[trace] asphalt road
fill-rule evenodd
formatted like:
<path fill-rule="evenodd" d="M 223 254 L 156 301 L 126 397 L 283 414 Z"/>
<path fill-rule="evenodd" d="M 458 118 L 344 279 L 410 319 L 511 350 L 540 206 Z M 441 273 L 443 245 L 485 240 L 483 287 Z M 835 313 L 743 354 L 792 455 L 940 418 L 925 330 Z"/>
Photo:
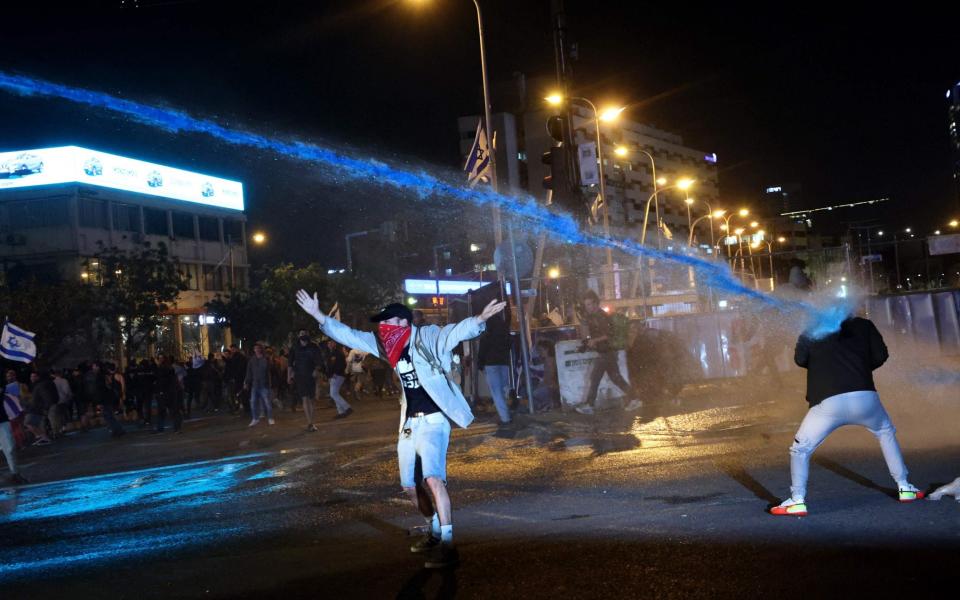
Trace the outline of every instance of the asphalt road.
<path fill-rule="evenodd" d="M 686 388 L 679 402 L 647 407 L 632 416 L 612 409 L 595 417 L 557 413 L 520 418 L 514 431 L 498 431 L 488 410 L 467 430 L 454 431 L 448 469 L 461 566 L 433 572 L 408 550 L 411 529 L 422 524 L 399 490 L 394 453 L 397 403 L 392 400 L 362 399 L 351 418 L 334 422 L 332 410 L 320 410 L 320 432 L 304 432 L 301 413 L 279 413 L 277 426 L 246 427 L 247 419 L 218 414 L 188 421 L 183 434 L 152 435 L 127 424 L 130 434 L 114 442 L 105 430 L 74 434 L 48 447 L 27 449 L 20 455 L 30 486 L 0 489 L 0 591 L 4 598 L 468 598 L 775 597 L 904 596 L 957 587 L 960 570 L 960 505 L 950 500 L 900 505 L 873 436 L 855 428 L 840 429 L 814 456 L 806 518 L 774 518 L 764 511 L 789 491 L 788 445 L 805 409 L 795 377 L 784 392 L 773 393 L 768 381 L 734 382 Z M 925 489 L 960 476 L 960 399 L 953 386 L 911 394 L 903 385 L 883 398 L 897 425 L 913 482 Z"/>

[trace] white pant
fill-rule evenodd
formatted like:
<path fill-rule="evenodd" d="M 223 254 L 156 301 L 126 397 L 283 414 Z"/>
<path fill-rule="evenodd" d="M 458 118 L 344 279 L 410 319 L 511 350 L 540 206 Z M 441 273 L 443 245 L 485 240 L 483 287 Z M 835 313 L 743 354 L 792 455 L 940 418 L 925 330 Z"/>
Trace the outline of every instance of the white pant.
<path fill-rule="evenodd" d="M 15 474 L 18 472 L 15 457 L 16 446 L 12 430 L 12 426 L 10 422 L 0 422 L 0 448 L 5 456 L 11 474 Z M 1 405 L 0 410 L 5 410 Z"/>
<path fill-rule="evenodd" d="M 351 408 L 345 399 L 340 395 L 339 391 L 345 380 L 345 377 L 337 375 L 332 375 L 329 380 L 330 386 L 330 395 L 336 406 L 338 413 L 342 414 Z"/>
<path fill-rule="evenodd" d="M 836 429 L 845 425 L 859 425 L 867 428 L 878 439 L 884 457 L 891 475 L 898 486 L 906 485 L 908 473 L 895 435 L 896 431 L 876 391 L 854 391 L 829 397 L 810 409 L 802 422 L 790 449 L 791 459 L 791 496 L 795 499 L 805 498 L 809 469 L 810 454 Z"/>

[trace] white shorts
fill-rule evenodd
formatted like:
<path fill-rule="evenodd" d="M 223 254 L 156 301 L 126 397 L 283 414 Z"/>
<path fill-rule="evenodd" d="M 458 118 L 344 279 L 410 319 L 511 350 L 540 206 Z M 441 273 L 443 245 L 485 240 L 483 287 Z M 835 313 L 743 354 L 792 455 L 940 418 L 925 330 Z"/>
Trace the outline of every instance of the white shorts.
<path fill-rule="evenodd" d="M 405 487 L 413 487 L 420 481 L 433 477 L 446 482 L 446 456 L 451 428 L 449 420 L 441 411 L 421 417 L 411 417 L 406 420 L 398 441 L 397 448 L 401 485 Z"/>

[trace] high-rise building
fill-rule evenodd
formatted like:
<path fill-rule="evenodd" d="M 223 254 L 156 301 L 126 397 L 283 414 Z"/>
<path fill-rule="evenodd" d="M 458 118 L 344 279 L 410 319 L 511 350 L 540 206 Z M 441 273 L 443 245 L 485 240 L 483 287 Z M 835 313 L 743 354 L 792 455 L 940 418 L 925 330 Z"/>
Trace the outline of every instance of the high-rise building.
<path fill-rule="evenodd" d="M 948 103 L 949 131 L 952 149 L 953 177 L 955 186 L 957 207 L 955 208 L 960 208 L 960 82 L 958 82 L 946 92 L 946 96 Z"/>
<path fill-rule="evenodd" d="M 641 151 L 649 153 L 654 159 L 657 179 L 667 179 L 666 187 L 657 196 L 660 205 L 651 202 L 647 228 L 647 242 L 657 239 L 657 212 L 665 228 L 660 230 L 661 244 L 666 234 L 686 243 L 689 233 L 688 224 L 707 213 L 707 205 L 717 208 L 719 193 L 716 155 L 685 146 L 681 136 L 624 118 L 613 124 L 601 123 L 602 156 L 610 226 L 613 235 L 637 239 L 641 236 L 647 202 L 654 190 L 653 168 L 649 157 Z M 517 116 L 507 113 L 494 115 L 497 132 L 497 176 L 501 191 L 522 191 L 545 201 L 546 191 L 541 183 L 550 170 L 539 158 L 555 143 L 545 127 L 551 111 L 536 110 Z M 573 131 L 576 144 L 582 148 L 596 143 L 595 121 L 592 111 L 578 104 L 573 109 Z M 471 145 L 479 116 L 469 116 L 458 119 L 461 155 L 466 155 Z M 600 192 L 597 181 L 580 187 L 587 208 Z M 696 180 L 689 191 L 681 191 L 674 186 L 682 177 Z M 701 241 L 710 241 L 706 227 L 697 226 Z M 596 221 L 602 224 L 601 208 L 597 205 Z M 594 152 L 592 160 L 598 161 Z"/>
<path fill-rule="evenodd" d="M 770 185 L 764 188 L 762 204 L 758 209 L 763 216 L 774 216 L 782 213 L 799 210 L 804 208 L 801 198 L 801 186 L 796 183 L 779 183 L 775 185 Z"/>

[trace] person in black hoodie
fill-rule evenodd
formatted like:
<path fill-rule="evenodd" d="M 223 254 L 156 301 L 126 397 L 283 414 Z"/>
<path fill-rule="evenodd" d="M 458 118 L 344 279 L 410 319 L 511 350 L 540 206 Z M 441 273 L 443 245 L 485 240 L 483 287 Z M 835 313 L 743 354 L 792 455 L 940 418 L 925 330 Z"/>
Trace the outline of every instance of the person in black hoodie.
<path fill-rule="evenodd" d="M 843 425 L 859 425 L 867 428 L 878 440 L 890 473 L 898 487 L 899 502 L 910 502 L 921 498 L 925 495 L 907 480 L 908 474 L 895 433 L 895 429 L 879 398 L 872 375 L 888 358 L 888 350 L 879 331 L 870 320 L 849 315 L 840 325 L 839 330 L 817 339 L 806 332 L 799 337 L 795 349 L 795 363 L 807 371 L 807 399 L 810 409 L 799 427 L 791 448 L 791 498 L 770 510 L 771 514 L 785 516 L 805 516 L 807 512 L 805 498 L 810 456 L 829 434 Z"/>

